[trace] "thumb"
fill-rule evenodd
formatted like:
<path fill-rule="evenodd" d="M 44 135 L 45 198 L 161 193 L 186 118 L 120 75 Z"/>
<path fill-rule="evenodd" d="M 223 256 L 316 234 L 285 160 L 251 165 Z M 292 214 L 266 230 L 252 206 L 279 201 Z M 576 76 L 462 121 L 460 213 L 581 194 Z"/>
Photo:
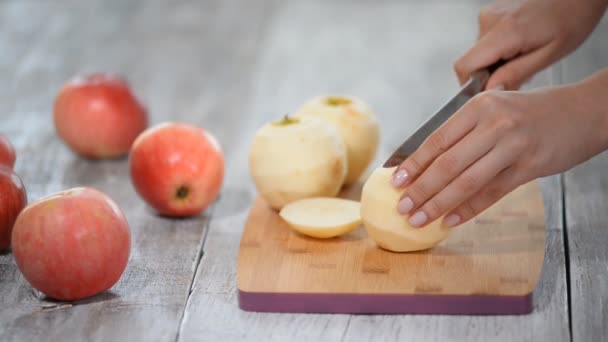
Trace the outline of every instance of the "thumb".
<path fill-rule="evenodd" d="M 497 27 L 486 34 L 470 49 L 454 63 L 454 69 L 462 86 L 469 78 L 471 74 L 477 70 L 484 68 L 502 59 L 508 60 L 519 53 L 522 45 L 520 38 L 513 31 L 507 30 Z"/>

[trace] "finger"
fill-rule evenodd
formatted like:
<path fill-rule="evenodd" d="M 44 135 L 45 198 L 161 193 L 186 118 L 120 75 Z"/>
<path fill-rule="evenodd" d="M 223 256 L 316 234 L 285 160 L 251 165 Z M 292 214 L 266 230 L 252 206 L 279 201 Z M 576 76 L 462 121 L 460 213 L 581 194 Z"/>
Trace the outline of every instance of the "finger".
<path fill-rule="evenodd" d="M 478 28 L 479 28 L 477 40 L 481 39 L 484 35 L 488 33 L 500 20 L 503 16 L 504 12 L 496 10 L 496 4 L 490 4 L 481 8 L 478 18 Z"/>
<path fill-rule="evenodd" d="M 463 202 L 468 199 L 483 188 L 489 183 L 503 170 L 513 164 L 516 159 L 516 153 L 505 144 L 499 144 L 486 155 L 462 173 L 436 195 L 421 206 L 409 219 L 409 223 L 415 227 L 420 227 L 434 221 Z"/>
<path fill-rule="evenodd" d="M 442 223 L 448 227 L 454 227 L 462 224 L 468 221 L 478 215 L 501 199 L 521 184 L 518 175 L 518 170 L 514 167 L 509 167 L 499 174 L 482 189 L 476 194 L 459 205 L 445 216 Z"/>
<path fill-rule="evenodd" d="M 518 35 L 513 30 L 506 30 L 504 25 L 499 25 L 485 35 L 470 49 L 460 58 L 455 63 L 454 68 L 459 80 L 460 84 L 464 84 L 470 77 L 473 72 L 488 66 L 502 59 L 507 60 L 517 55 L 520 51 L 521 41 Z"/>
<path fill-rule="evenodd" d="M 485 155 L 496 145 L 497 139 L 497 135 L 493 131 L 486 129 L 482 129 L 478 126 L 447 151 L 436 158 L 428 168 L 414 181 L 407 187 L 404 196 L 399 202 L 398 209 L 401 214 L 406 214 L 423 204 L 432 197 L 444 188 L 466 169 L 472 165 Z"/>
<path fill-rule="evenodd" d="M 477 117 L 473 111 L 469 110 L 467 105 L 464 106 L 426 139 L 419 148 L 401 163 L 396 169 L 393 174 L 391 182 L 394 187 L 401 187 L 409 183 L 418 177 L 433 161 L 436 158 L 460 140 L 474 128 L 477 122 Z"/>
<path fill-rule="evenodd" d="M 518 89 L 535 74 L 543 69 L 555 61 L 552 51 L 554 45 L 547 45 L 543 47 L 516 58 L 512 60 L 494 72 L 486 84 L 488 90 L 500 85 L 509 90 L 516 90 Z"/>

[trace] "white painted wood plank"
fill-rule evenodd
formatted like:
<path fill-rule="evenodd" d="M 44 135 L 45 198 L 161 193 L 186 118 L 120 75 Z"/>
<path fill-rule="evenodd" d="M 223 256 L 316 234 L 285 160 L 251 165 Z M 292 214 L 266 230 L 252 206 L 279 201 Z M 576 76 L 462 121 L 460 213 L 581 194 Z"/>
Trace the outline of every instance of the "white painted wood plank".
<path fill-rule="evenodd" d="M 608 176 L 606 170 L 608 165 L 608 153 L 606 152 L 565 174 L 566 213 L 566 222 L 567 226 L 571 293 L 572 334 L 574 341 L 606 341 L 608 337 L 608 259 Z M 602 21 L 590 38 L 574 53 L 563 62 L 563 78 L 565 82 L 576 82 L 603 68 L 608 67 L 608 46 L 605 39 L 608 34 L 608 15 L 605 15 Z"/>
<path fill-rule="evenodd" d="M 0 128 L 16 145 L 18 156 L 16 170 L 23 178 L 31 201 L 52 192 L 79 185 L 93 186 L 109 194 L 125 212 L 132 230 L 132 251 L 128 266 L 120 281 L 107 293 L 70 306 L 37 298 L 18 271 L 11 254 L 0 255 L 0 341 L 67 341 L 78 340 L 97 341 L 175 341 L 202 247 L 208 214 L 182 220 L 172 220 L 156 216 L 136 194 L 130 183 L 127 160 L 91 162 L 78 158 L 63 145 L 55 134 L 51 114 L 54 97 L 62 83 L 77 72 L 112 71 L 126 75 L 149 108 L 152 124 L 167 120 L 187 121 L 207 128 L 216 134 L 227 152 L 239 147 L 230 143 L 239 131 L 229 118 L 239 117 L 244 111 L 237 97 L 246 90 L 257 51 L 256 42 L 260 33 L 252 28 L 260 21 L 262 8 L 251 7 L 246 18 L 237 15 L 242 8 L 239 1 L 178 2 L 138 1 L 109 3 L 100 1 L 82 3 L 75 1 L 0 2 L 0 77 L 7 82 L 0 85 Z"/>

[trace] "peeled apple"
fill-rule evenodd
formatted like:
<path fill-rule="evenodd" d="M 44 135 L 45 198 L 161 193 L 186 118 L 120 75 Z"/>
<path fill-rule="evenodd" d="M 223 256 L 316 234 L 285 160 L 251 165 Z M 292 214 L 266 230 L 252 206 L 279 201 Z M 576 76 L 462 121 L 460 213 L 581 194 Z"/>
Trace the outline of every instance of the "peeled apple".
<path fill-rule="evenodd" d="M 339 131 L 346 145 L 347 150 L 348 170 L 344 184 L 349 185 L 355 183 L 362 175 L 375 157 L 379 143 L 379 128 L 375 114 L 370 109 L 362 100 L 352 96 L 321 96 L 312 99 L 302 105 L 296 113 L 296 116 L 312 116 L 317 117 L 335 126 Z"/>
<path fill-rule="evenodd" d="M 287 204 L 299 199 L 314 197 L 333 197 L 337 195 L 346 177 L 347 168 L 346 147 L 336 128 L 317 118 L 305 117 L 286 117 L 281 120 L 267 123 L 256 132 L 249 150 L 249 171 L 259 193 L 271 207 L 278 210 Z"/>
<path fill-rule="evenodd" d="M 379 247 L 396 252 L 403 252 L 423 250 L 431 248 L 447 237 L 450 229 L 441 225 L 441 219 L 438 219 L 422 228 L 417 228 L 410 226 L 405 215 L 400 214 L 397 210 L 397 205 L 403 191 L 395 188 L 391 185 L 390 178 L 396 168 L 376 168 L 363 186 L 361 198 L 361 215 L 364 226 L 368 234 L 376 243 Z"/>

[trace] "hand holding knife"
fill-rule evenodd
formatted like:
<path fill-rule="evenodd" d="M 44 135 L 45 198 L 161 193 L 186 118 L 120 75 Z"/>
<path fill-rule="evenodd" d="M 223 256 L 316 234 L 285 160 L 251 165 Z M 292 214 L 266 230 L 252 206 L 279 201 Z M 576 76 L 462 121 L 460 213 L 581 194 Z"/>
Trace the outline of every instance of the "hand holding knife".
<path fill-rule="evenodd" d="M 393 152 L 383 165 L 383 167 L 388 168 L 396 166 L 400 164 L 410 155 L 425 141 L 428 136 L 438 128 L 463 106 L 470 99 L 482 91 L 491 74 L 506 62 L 501 60 L 487 68 L 475 72 L 469 80 L 454 97 L 447 102 L 442 108 L 433 115 L 420 127 L 398 148 Z"/>
<path fill-rule="evenodd" d="M 408 178 L 408 174 L 406 169 L 403 164 L 405 160 L 409 157 L 439 128 L 451 117 L 457 112 L 472 98 L 483 91 L 488 80 L 494 71 L 501 67 L 506 62 L 501 60 L 486 68 L 474 72 L 471 77 L 463 86 L 460 91 L 432 116 L 419 128 L 398 148 L 393 152 L 383 165 L 383 167 L 388 168 L 399 166 L 395 171 L 393 178 L 393 186 L 400 187 L 409 182 L 413 180 Z M 414 209 L 418 209 L 409 219 L 411 226 L 420 227 L 436 219 L 437 213 L 429 215 L 420 209 L 423 203 L 416 204 L 408 192 L 414 191 L 412 189 L 408 189 L 397 206 L 402 215 L 410 213 Z M 458 224 L 462 221 L 462 217 L 456 217 L 452 215 L 443 220 L 446 225 L 454 225 Z M 425 191 L 418 189 L 414 189 L 423 195 L 415 196 L 419 198 L 432 196 L 434 192 L 423 194 Z M 434 189 L 437 191 L 442 189 Z"/>

